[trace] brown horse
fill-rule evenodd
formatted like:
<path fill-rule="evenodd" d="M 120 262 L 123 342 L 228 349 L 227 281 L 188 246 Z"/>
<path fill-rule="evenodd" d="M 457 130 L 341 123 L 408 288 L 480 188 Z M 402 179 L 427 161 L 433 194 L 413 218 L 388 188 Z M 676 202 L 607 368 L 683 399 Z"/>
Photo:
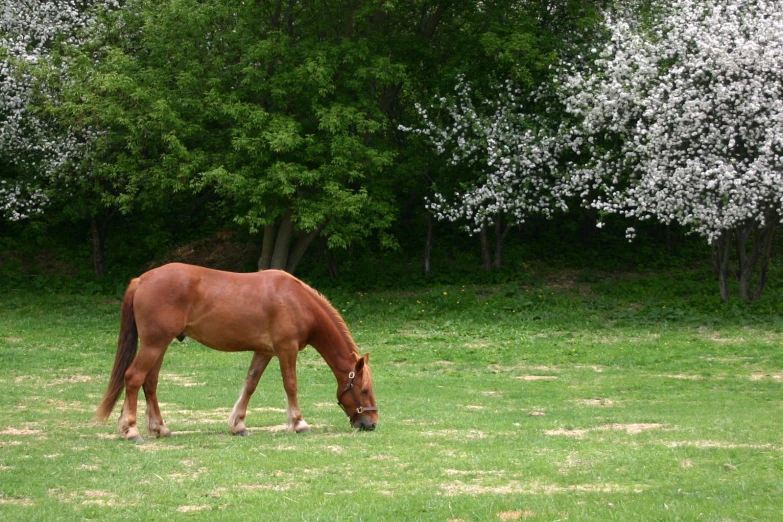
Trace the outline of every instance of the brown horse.
<path fill-rule="evenodd" d="M 228 420 L 232 434 L 246 435 L 245 417 L 249 400 L 271 358 L 278 357 L 287 399 L 288 429 L 295 432 L 310 431 L 302 417 L 297 396 L 296 363 L 298 352 L 310 344 L 320 353 L 337 379 L 337 400 L 348 416 L 352 427 L 369 430 L 376 428 L 378 416 L 368 355 L 360 356 L 343 319 L 325 297 L 288 273 L 274 270 L 251 273 L 232 273 L 190 265 L 174 263 L 151 270 L 132 280 L 123 298 L 121 325 L 116 356 L 108 388 L 95 415 L 101 420 L 107 419 L 124 388 L 125 400 L 119 422 L 120 433 L 128 440 L 141 440 L 137 419 L 138 390 L 143 387 L 147 405 L 147 427 L 149 434 L 159 437 L 172 435 L 162 418 L 156 395 L 159 373 L 166 350 L 173 339 L 191 338 L 213 349 L 230 352 L 253 351 L 253 358 L 239 398 Z M 142 345 L 136 354 L 139 338 Z"/>

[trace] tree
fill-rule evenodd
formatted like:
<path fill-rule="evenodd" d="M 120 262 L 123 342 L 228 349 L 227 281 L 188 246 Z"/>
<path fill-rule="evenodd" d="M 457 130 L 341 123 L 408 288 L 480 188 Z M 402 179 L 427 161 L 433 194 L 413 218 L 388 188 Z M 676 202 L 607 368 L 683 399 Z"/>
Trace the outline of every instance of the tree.
<path fill-rule="evenodd" d="M 566 110 L 581 122 L 576 130 L 564 129 L 563 134 L 592 158 L 587 165 L 572 168 L 570 180 L 576 193 L 596 195 L 589 203 L 599 210 L 682 225 L 705 238 L 713 247 L 722 301 L 729 299 L 730 257 L 734 250 L 738 264 L 739 295 L 750 302 L 759 298 L 764 288 L 771 245 L 783 209 L 783 5 L 778 1 L 740 0 L 708 2 L 681 0 L 656 6 L 649 20 L 637 15 L 634 9 L 608 15 L 605 24 L 609 36 L 607 44 L 594 50 L 597 58 L 586 66 L 575 64 L 565 66 L 556 91 Z"/>
<path fill-rule="evenodd" d="M 605 12 L 605 40 L 597 39 L 591 50 L 561 63 L 551 88 L 546 84 L 531 95 L 519 97 L 516 88 L 508 87 L 480 112 L 463 96 L 448 107 L 452 127 L 430 124 L 423 129 L 442 151 L 447 143 L 454 163 L 481 154 L 484 177 L 449 206 L 437 200 L 435 208 L 448 218 L 472 218 L 474 228 L 489 216 L 507 212 L 519 221 L 527 212 L 562 207 L 571 195 L 600 213 L 618 213 L 630 218 L 657 220 L 665 224 L 677 223 L 706 238 L 713 248 L 722 301 L 729 298 L 730 257 L 736 255 L 740 297 L 751 302 L 759 298 L 765 286 L 768 260 L 777 225 L 783 217 L 783 27 L 783 10 L 779 2 L 748 0 L 707 3 L 685 0 L 663 4 L 625 3 L 625 9 Z M 636 230 L 629 228 L 626 236 L 632 240 Z"/>
<path fill-rule="evenodd" d="M 72 99 L 74 118 L 106 130 L 96 146 L 102 180 L 124 179 L 120 203 L 141 203 L 142 197 L 158 203 L 167 192 L 213 190 L 232 211 L 233 220 L 253 231 L 264 230 L 264 249 L 258 267 L 293 270 L 310 242 L 322 234 L 332 247 L 343 246 L 374 231 L 385 230 L 395 214 L 383 192 L 372 189 L 395 155 L 379 137 L 388 125 L 379 102 L 402 71 L 371 45 L 372 23 L 381 8 L 370 2 L 307 2 L 278 0 L 265 2 L 172 0 L 164 2 L 139 1 L 116 13 L 108 22 L 113 38 L 103 60 Z"/>
<path fill-rule="evenodd" d="M 416 123 L 400 125 L 400 130 L 419 134 L 444 158 L 451 168 L 445 170 L 446 174 L 432 179 L 431 189 L 435 193 L 428 199 L 427 208 L 437 219 L 463 223 L 467 231 L 480 237 L 484 270 L 501 269 L 504 241 L 513 227 L 521 225 L 533 214 L 551 215 L 565 206 L 557 181 L 561 174 L 557 169 L 558 143 L 538 113 L 546 110 L 545 106 L 527 104 L 528 94 L 549 77 L 551 68 L 561 54 L 591 38 L 598 19 L 598 9 L 604 2 L 576 2 L 565 0 L 554 2 L 501 1 L 473 3 L 455 25 L 460 34 L 470 34 L 473 39 L 455 47 L 471 57 L 451 64 L 450 70 L 456 71 L 457 84 L 453 91 L 454 74 L 448 77 L 449 86 L 441 79 L 433 105 L 427 108 L 416 102 Z"/>
<path fill-rule="evenodd" d="M 80 132 L 73 128 L 64 127 L 48 108 L 60 102 L 62 82 L 67 82 L 67 73 L 70 63 L 62 50 L 67 47 L 77 48 L 84 43 L 84 33 L 95 20 L 96 8 L 115 5 L 114 1 L 90 0 L 51 0 L 38 2 L 1 2 L 0 7 L 0 156 L 9 167 L 0 185 L 0 211 L 10 220 L 20 220 L 42 211 L 49 199 L 45 190 L 48 184 L 64 165 L 81 157 L 92 136 L 91 132 Z"/>
<path fill-rule="evenodd" d="M 547 132 L 535 114 L 519 111 L 523 94 L 510 81 L 490 99 L 476 107 L 471 97 L 471 87 L 459 78 L 454 99 L 440 98 L 437 109 L 447 114 L 436 120 L 430 117 L 427 110 L 417 104 L 425 126 L 419 129 L 400 128 L 426 136 L 440 154 L 448 154 L 448 161 L 454 166 L 465 164 L 482 173 L 477 185 L 466 185 L 465 189 L 454 194 L 452 202 L 437 191 L 427 206 L 439 220 L 466 221 L 467 231 L 481 235 L 484 271 L 502 267 L 502 244 L 512 226 L 521 225 L 531 214 L 542 214 L 551 217 L 555 211 L 567 209 L 558 166 L 559 142 Z M 489 248 L 488 227 L 495 227 L 495 247 L 494 262 Z"/>
<path fill-rule="evenodd" d="M 73 52 L 86 44 L 101 27 L 96 23 L 101 11 L 115 9 L 119 6 L 115 0 L 51 0 L 36 2 L 2 2 L 0 21 L 0 156 L 9 167 L 0 183 L 0 213 L 10 220 L 21 220 L 43 212 L 52 200 L 64 194 L 73 199 L 73 181 L 90 174 L 71 175 L 89 155 L 97 134 L 93 128 L 69 123 L 59 111 L 64 103 L 64 93 L 70 88 Z M 92 232 L 96 273 L 102 274 L 104 269 L 101 227 L 93 219 Z M 58 184 L 66 186 L 63 192 L 55 188 Z"/>

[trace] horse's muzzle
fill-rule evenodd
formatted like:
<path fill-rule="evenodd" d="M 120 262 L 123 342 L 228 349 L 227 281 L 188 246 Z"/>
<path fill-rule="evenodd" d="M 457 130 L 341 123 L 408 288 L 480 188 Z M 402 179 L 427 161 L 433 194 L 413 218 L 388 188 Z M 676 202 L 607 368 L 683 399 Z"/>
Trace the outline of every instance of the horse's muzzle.
<path fill-rule="evenodd" d="M 360 416 L 351 422 L 352 426 L 356 429 L 358 429 L 361 431 L 372 431 L 376 429 L 377 425 L 377 420 L 373 420 L 371 417 Z"/>

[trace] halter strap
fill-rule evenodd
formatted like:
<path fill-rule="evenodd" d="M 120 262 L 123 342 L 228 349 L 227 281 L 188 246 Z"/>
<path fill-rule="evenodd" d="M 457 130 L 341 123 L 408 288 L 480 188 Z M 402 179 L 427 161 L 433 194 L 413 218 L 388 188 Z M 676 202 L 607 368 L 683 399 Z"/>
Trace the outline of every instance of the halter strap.
<path fill-rule="evenodd" d="M 353 419 L 353 416 L 360 414 L 366 411 L 378 411 L 378 408 L 374 406 L 369 406 L 365 407 L 361 406 L 357 396 L 353 385 L 353 381 L 355 377 L 355 372 L 351 371 L 348 376 L 349 378 L 349 382 L 343 390 L 338 398 L 338 403 L 350 419 Z M 352 415 L 350 411 L 340 402 L 343 396 L 350 391 L 351 394 L 357 407 L 355 413 Z"/>

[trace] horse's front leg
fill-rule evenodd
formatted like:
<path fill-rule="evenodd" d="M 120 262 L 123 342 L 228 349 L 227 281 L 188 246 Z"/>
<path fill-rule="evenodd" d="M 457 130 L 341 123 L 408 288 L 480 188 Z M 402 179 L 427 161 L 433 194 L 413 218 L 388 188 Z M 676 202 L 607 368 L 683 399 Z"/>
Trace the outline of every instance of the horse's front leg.
<path fill-rule="evenodd" d="M 296 361 L 298 353 L 298 346 L 294 345 L 288 349 L 282 350 L 278 354 L 283 383 L 287 398 L 287 408 L 288 430 L 298 433 L 309 432 L 310 430 L 309 425 L 303 420 L 298 401 L 298 392 L 296 376 Z"/>
<path fill-rule="evenodd" d="M 148 373 L 143 385 L 143 389 L 145 394 L 147 409 L 146 408 L 147 430 L 149 435 L 157 437 L 170 437 L 172 434 L 171 430 L 166 426 L 162 418 L 158 402 L 156 393 L 159 375 L 163 359 L 163 354 L 158 360 Z"/>
<path fill-rule="evenodd" d="M 165 352 L 167 345 L 160 347 L 149 346 L 142 343 L 141 347 L 125 375 L 125 399 L 118 425 L 119 431 L 125 439 L 138 441 L 142 440 L 137 423 L 137 406 L 139 390 L 145 382 L 148 374 Z"/>
<path fill-rule="evenodd" d="M 249 401 L 257 386 L 260 378 L 273 356 L 255 352 L 252 359 L 240 396 L 234 407 L 232 412 L 228 420 L 228 424 L 232 434 L 244 436 L 248 434 L 244 420 L 246 416 Z"/>

